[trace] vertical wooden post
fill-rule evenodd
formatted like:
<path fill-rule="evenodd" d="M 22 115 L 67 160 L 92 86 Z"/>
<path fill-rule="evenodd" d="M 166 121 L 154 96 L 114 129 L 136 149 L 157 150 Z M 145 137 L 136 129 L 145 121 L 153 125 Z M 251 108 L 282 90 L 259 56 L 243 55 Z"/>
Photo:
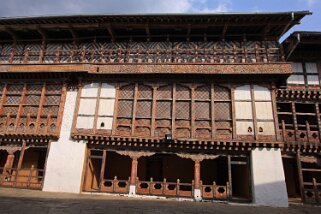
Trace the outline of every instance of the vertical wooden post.
<path fill-rule="evenodd" d="M 42 64 L 43 64 L 45 54 L 46 46 L 47 45 L 46 42 L 46 36 L 43 35 L 42 37 L 42 41 L 41 50 L 39 56 L 39 63 Z"/>
<path fill-rule="evenodd" d="M 17 168 L 18 170 L 21 169 L 22 164 L 25 151 L 26 147 L 26 143 L 27 142 L 23 141 L 22 146 L 20 153 L 18 164 Z"/>
<path fill-rule="evenodd" d="M 201 188 L 200 181 L 200 172 L 201 174 L 200 169 L 201 171 L 200 164 L 200 160 L 194 160 L 194 189 L 199 189 Z"/>
<path fill-rule="evenodd" d="M 254 139 L 257 140 L 258 140 L 258 130 L 257 123 L 256 108 L 255 102 L 254 89 L 253 85 L 251 85 L 251 97 L 252 111 L 253 121 L 254 135 Z"/>
<path fill-rule="evenodd" d="M 101 92 L 102 84 L 100 81 L 98 84 L 98 87 L 96 99 L 96 105 L 95 109 L 94 122 L 93 126 L 94 134 L 96 134 L 97 128 L 98 115 L 100 102 L 100 96 Z"/>
<path fill-rule="evenodd" d="M 42 113 L 43 109 L 43 106 L 45 102 L 46 87 L 46 83 L 43 83 L 41 94 L 39 105 L 38 113 L 37 115 L 35 127 L 35 130 L 38 130 L 39 126 Z M 50 125 L 48 124 L 47 124 L 48 126 Z"/>
<path fill-rule="evenodd" d="M 84 177 L 82 186 L 82 190 L 85 191 L 86 191 L 87 174 L 87 173 L 91 172 L 87 169 L 89 168 L 91 151 L 87 146 L 86 148 L 86 152 L 87 150 L 86 154 L 85 159 L 86 157 L 86 162 L 83 175 L 84 175 Z"/>
<path fill-rule="evenodd" d="M 235 139 L 237 138 L 236 129 L 236 114 L 235 99 L 235 87 L 233 84 L 231 87 L 231 99 L 232 115 L 232 138 Z"/>
<path fill-rule="evenodd" d="M 138 162 L 137 157 L 132 157 L 131 173 L 130 181 L 130 185 L 136 185 L 137 172 Z"/>
<path fill-rule="evenodd" d="M 103 185 L 104 181 L 105 168 L 106 162 L 106 149 L 104 149 L 103 152 L 102 162 L 100 175 L 99 190 L 100 192 L 101 190 L 101 186 Z"/>
<path fill-rule="evenodd" d="M 191 137 L 194 138 L 195 138 L 195 87 L 196 89 L 195 84 L 193 84 L 191 90 Z"/>
<path fill-rule="evenodd" d="M 152 110 L 151 114 L 152 112 L 151 121 L 151 137 L 154 137 L 155 135 L 155 128 L 156 112 L 156 106 L 157 102 L 156 104 L 157 96 L 157 87 L 154 86 L 153 88 L 152 103 Z"/>
<path fill-rule="evenodd" d="M 277 111 L 276 94 L 276 90 L 277 90 L 274 81 L 272 84 L 271 96 L 272 100 L 271 99 L 272 104 L 272 108 L 274 120 L 275 134 L 276 135 L 275 138 L 276 140 L 280 140 L 279 131 L 278 132 L 279 128 L 279 124 Z"/>
<path fill-rule="evenodd" d="M 315 178 L 313 178 L 313 187 L 316 204 L 317 203 L 321 202 L 320 201 L 319 193 L 317 183 Z"/>
<path fill-rule="evenodd" d="M 138 83 L 135 83 L 134 95 L 133 102 L 132 117 L 131 132 L 132 137 L 135 133 L 135 123 L 137 110 L 137 106 L 138 90 Z"/>
<path fill-rule="evenodd" d="M 285 122 L 286 121 L 282 120 L 282 133 L 283 141 L 287 141 L 286 136 L 286 127 Z"/>
<path fill-rule="evenodd" d="M 211 89 L 209 90 L 211 90 L 210 94 L 211 98 L 211 128 L 212 138 L 216 138 L 216 134 L 215 119 L 215 97 L 214 92 L 215 94 L 214 88 L 214 84 L 211 84 Z"/>
<path fill-rule="evenodd" d="M 176 83 L 173 83 L 172 96 L 172 125 L 171 123 L 172 127 L 172 139 L 174 139 L 175 135 L 175 120 L 176 114 L 175 116 L 176 108 Z"/>
<path fill-rule="evenodd" d="M 0 99 L 0 111 L 1 109 L 0 113 L 3 114 L 3 105 L 4 105 L 6 101 L 7 87 L 8 87 L 7 83 L 5 83 L 3 88 L 2 95 L 2 99 Z"/>
<path fill-rule="evenodd" d="M 320 112 L 319 103 L 317 103 L 319 102 L 315 103 L 315 107 L 317 118 L 318 125 L 318 129 L 319 139 L 321 139 L 321 120 L 320 115 L 321 117 Z"/>
<path fill-rule="evenodd" d="M 66 99 L 67 93 L 67 84 L 64 79 L 61 92 L 61 95 L 59 107 L 59 111 L 57 121 L 57 127 L 58 127 L 60 128 L 56 130 L 56 133 L 60 133 L 61 126 L 63 117 L 63 114 L 65 106 Z M 74 116 L 75 118 L 75 115 Z"/>
<path fill-rule="evenodd" d="M 17 41 L 14 37 L 14 40 L 12 46 L 11 52 L 9 60 L 9 64 L 12 64 L 13 62 L 16 51 L 17 45 Z"/>
<path fill-rule="evenodd" d="M 72 126 L 72 133 L 74 133 L 76 129 L 77 125 L 78 114 L 79 110 L 80 104 L 82 93 L 83 83 L 82 85 L 82 81 L 79 77 L 78 84 L 78 91 L 76 100 L 76 104 L 74 114 Z"/>
<path fill-rule="evenodd" d="M 116 134 L 117 124 L 118 107 L 119 93 L 119 85 L 116 85 L 115 88 L 116 92 L 115 90 L 115 97 L 114 112 L 113 116 L 112 131 L 112 135 L 115 135 Z"/>
<path fill-rule="evenodd" d="M 291 103 L 293 119 L 294 131 L 295 140 L 299 139 L 298 138 L 297 133 L 298 133 L 298 129 L 297 120 L 296 113 L 295 102 L 292 101 Z"/>
<path fill-rule="evenodd" d="M 14 153 L 16 151 L 8 151 L 8 156 L 7 154 L 6 162 L 4 168 L 6 169 L 4 170 L 5 172 L 7 168 L 8 169 L 12 169 L 14 161 L 15 156 Z"/>
<path fill-rule="evenodd" d="M 227 155 L 228 169 L 228 181 L 229 185 L 228 186 L 229 190 L 228 191 L 229 193 L 228 198 L 231 199 L 232 197 L 232 176 L 231 161 L 231 156 L 229 155 Z"/>
<path fill-rule="evenodd" d="M 301 161 L 300 152 L 298 149 L 296 158 L 297 162 L 298 173 L 299 179 L 299 183 L 300 191 L 301 199 L 304 204 L 305 200 L 304 187 L 302 170 Z"/>

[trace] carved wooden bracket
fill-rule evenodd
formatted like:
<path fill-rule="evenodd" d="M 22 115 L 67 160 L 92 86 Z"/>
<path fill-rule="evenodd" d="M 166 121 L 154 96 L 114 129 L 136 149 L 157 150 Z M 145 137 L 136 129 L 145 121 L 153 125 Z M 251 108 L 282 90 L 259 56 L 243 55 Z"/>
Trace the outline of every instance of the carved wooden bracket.
<path fill-rule="evenodd" d="M 137 159 L 141 157 L 146 157 L 151 156 L 155 154 L 155 152 L 142 152 L 126 151 L 114 151 L 117 153 L 121 155 L 123 155 L 131 157 L 133 159 Z"/>
<path fill-rule="evenodd" d="M 176 155 L 182 158 L 192 159 L 194 161 L 201 161 L 207 159 L 215 159 L 219 157 L 221 155 L 213 155 L 201 154 L 203 155 L 192 154 L 180 153 L 182 154 L 178 154 Z"/>
<path fill-rule="evenodd" d="M 0 150 L 6 150 L 7 151 L 9 155 L 13 155 L 16 151 L 21 151 L 22 147 L 10 146 L 0 146 Z"/>

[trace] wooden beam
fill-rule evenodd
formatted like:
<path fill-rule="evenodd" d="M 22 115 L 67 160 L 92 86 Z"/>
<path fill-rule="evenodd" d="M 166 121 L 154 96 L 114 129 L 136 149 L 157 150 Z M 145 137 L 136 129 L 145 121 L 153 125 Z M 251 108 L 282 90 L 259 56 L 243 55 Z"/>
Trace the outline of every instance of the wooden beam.
<path fill-rule="evenodd" d="M 19 39 L 16 33 L 17 32 L 13 32 L 15 31 L 10 28 L 10 27 L 6 27 L 2 30 L 9 34 L 12 38 L 14 42 L 17 42 L 18 38 Z"/>
<path fill-rule="evenodd" d="M 228 27 L 228 26 L 229 25 L 225 24 L 222 30 L 221 38 L 224 39 L 225 39 L 226 34 Z"/>
<path fill-rule="evenodd" d="M 106 149 L 104 149 L 103 152 L 102 162 L 100 174 L 99 187 L 99 191 L 101 191 L 101 186 L 103 185 L 104 179 L 105 170 L 106 160 Z"/>
<path fill-rule="evenodd" d="M 115 37 L 114 32 L 111 25 L 107 25 L 107 30 L 111 38 L 111 41 L 114 42 L 115 41 Z"/>
<path fill-rule="evenodd" d="M 25 151 L 26 147 L 26 142 L 27 141 L 23 140 L 22 147 L 20 152 L 18 164 L 17 168 L 18 170 L 21 169 L 22 164 Z"/>
<path fill-rule="evenodd" d="M 151 41 L 151 37 L 149 25 L 145 25 L 145 29 L 147 37 L 147 40 L 148 42 Z"/>
<path fill-rule="evenodd" d="M 231 156 L 229 155 L 227 155 L 228 169 L 228 174 L 229 190 L 229 194 L 228 196 L 230 200 L 232 197 L 232 175 L 231 160 Z"/>
<path fill-rule="evenodd" d="M 187 28 L 187 33 L 186 37 L 188 42 L 190 41 L 191 27 L 190 23 Z"/>
<path fill-rule="evenodd" d="M 134 122 L 136 122 L 137 106 L 138 90 L 138 83 L 135 83 L 134 95 L 133 100 L 132 118 L 131 129 L 131 135 L 133 136 L 135 133 L 136 123 Z"/>
<path fill-rule="evenodd" d="M 304 191 L 303 176 L 302 172 L 301 159 L 300 152 L 298 149 L 296 158 L 297 164 L 298 173 L 299 179 L 299 183 L 300 191 L 301 199 L 304 204 L 305 200 L 305 196 Z"/>

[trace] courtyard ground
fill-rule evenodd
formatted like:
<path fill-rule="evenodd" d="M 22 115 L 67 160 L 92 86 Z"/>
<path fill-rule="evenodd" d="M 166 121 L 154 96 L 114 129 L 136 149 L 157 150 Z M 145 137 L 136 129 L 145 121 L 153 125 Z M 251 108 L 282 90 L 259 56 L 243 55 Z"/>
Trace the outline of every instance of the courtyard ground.
<path fill-rule="evenodd" d="M 55 193 L 51 193 L 39 191 L 27 190 L 4 188 L 0 188 L 0 214 L 15 213 L 23 214 L 52 213 L 69 213 L 73 214 L 90 213 L 105 213 L 116 214 L 120 213 L 131 214 L 143 214 L 148 213 L 157 214 L 161 213 L 172 214 L 189 214 L 196 213 L 205 214 L 226 213 L 249 214 L 253 213 L 266 214 L 274 213 L 291 214 L 297 214 L 301 213 L 308 214 L 321 214 L 321 207 L 308 205 L 295 205 L 291 204 L 289 208 L 276 208 L 251 206 L 220 203 L 204 202 L 178 201 L 173 199 L 166 200 L 162 199 L 129 198 L 122 196 L 99 195 L 77 194 Z"/>

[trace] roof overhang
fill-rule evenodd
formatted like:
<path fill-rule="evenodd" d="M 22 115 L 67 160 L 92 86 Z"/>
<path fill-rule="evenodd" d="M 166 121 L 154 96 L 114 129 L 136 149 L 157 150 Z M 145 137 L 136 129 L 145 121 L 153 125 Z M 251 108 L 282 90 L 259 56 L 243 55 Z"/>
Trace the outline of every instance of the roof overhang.
<path fill-rule="evenodd" d="M 298 31 L 297 31 L 291 34 L 287 39 L 283 41 L 283 45 L 285 50 L 285 53 L 287 60 L 294 61 L 317 61 L 321 60 L 321 32 Z"/>
<path fill-rule="evenodd" d="M 277 40 L 286 32 L 295 25 L 300 23 L 300 21 L 304 16 L 312 14 L 308 11 L 296 11 L 294 12 L 262 13 L 226 13 L 204 14 L 130 14 L 116 15 L 112 14 L 102 15 L 83 15 L 61 16 L 21 17 L 0 18 L 0 39 L 5 40 L 22 40 L 50 38 L 54 39 L 58 35 L 64 38 L 74 39 L 78 36 L 78 39 L 93 37 L 97 38 L 102 37 L 107 37 L 112 40 L 121 40 L 122 38 L 141 39 L 166 39 L 179 38 L 183 39 L 204 38 L 230 39 L 239 38 L 255 39 L 256 40 L 266 39 Z"/>

